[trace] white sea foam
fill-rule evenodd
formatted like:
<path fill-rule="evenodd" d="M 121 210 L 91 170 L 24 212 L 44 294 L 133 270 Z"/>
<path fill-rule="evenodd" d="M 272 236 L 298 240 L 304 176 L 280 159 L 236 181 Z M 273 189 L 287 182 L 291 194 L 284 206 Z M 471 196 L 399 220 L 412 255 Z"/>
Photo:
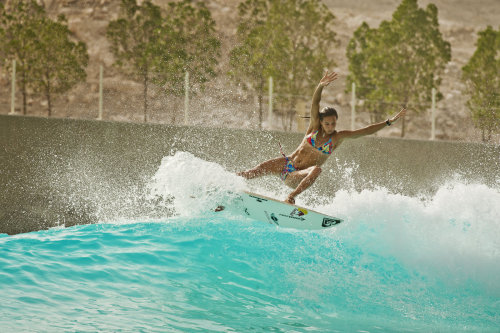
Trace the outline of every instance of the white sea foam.
<path fill-rule="evenodd" d="M 410 268 L 430 272 L 435 276 L 441 274 L 461 277 L 459 283 L 469 279 L 479 281 L 492 291 L 500 294 L 500 285 L 496 278 L 500 273 L 500 190 L 481 184 L 469 184 L 455 179 L 440 187 L 433 195 L 426 197 L 414 197 L 391 192 L 384 188 L 357 191 L 346 189 L 338 191 L 330 198 L 318 197 L 311 188 L 298 198 L 298 205 L 316 200 L 322 204 L 308 206 L 318 211 L 345 219 L 343 224 L 324 232 L 344 242 L 348 242 L 372 254 L 393 258 Z M 187 152 L 179 152 L 164 158 L 150 185 L 152 195 L 173 198 L 175 210 L 182 216 L 195 217 L 225 202 L 229 193 L 248 189 L 247 182 L 216 163 L 204 161 Z M 272 189 L 260 186 L 261 182 L 250 182 L 252 191 L 280 199 L 289 189 L 283 186 Z"/>
<path fill-rule="evenodd" d="M 422 198 L 405 196 L 400 194 L 389 193 L 386 189 L 368 190 L 358 192 L 338 191 L 331 203 L 314 208 L 323 212 L 342 217 L 346 220 L 342 227 L 342 233 L 336 237 L 342 237 L 354 242 L 367 251 L 396 259 L 408 267 L 430 272 L 434 275 L 452 275 L 458 277 L 456 282 L 461 283 L 467 280 L 479 281 L 493 292 L 500 294 L 500 284 L 497 277 L 500 273 L 500 196 L 500 191 L 481 184 L 466 184 L 454 182 L 442 186 L 432 197 Z"/>
<path fill-rule="evenodd" d="M 225 196 L 229 193 L 245 189 L 246 185 L 244 179 L 226 170 L 219 164 L 203 160 L 187 152 L 177 152 L 173 155 L 164 157 L 159 168 L 153 178 L 150 184 L 150 189 L 151 195 L 164 198 L 165 199 L 169 198 L 173 199 L 174 205 L 176 212 L 182 216 L 195 216 L 209 209 L 213 209 L 223 202 Z"/>

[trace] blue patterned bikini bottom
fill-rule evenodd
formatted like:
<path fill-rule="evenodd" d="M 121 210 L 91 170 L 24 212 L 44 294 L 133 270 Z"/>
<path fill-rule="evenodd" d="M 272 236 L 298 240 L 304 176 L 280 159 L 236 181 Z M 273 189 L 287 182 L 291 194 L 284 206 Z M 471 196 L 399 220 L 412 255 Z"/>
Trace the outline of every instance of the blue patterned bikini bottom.
<path fill-rule="evenodd" d="M 297 170 L 293 164 L 293 163 L 284 153 L 281 144 L 279 143 L 281 153 L 286 160 L 286 164 L 284 168 L 281 173 L 280 177 L 282 181 L 285 181 L 288 175 L 292 172 L 297 171 Z"/>

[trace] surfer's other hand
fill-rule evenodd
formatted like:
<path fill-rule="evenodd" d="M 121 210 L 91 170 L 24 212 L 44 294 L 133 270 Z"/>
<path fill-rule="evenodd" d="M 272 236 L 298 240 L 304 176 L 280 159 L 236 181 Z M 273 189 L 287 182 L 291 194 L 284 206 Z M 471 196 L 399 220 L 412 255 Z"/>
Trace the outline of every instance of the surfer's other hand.
<path fill-rule="evenodd" d="M 395 116 L 390 119 L 389 118 L 390 123 L 392 123 L 399 119 L 400 118 L 404 117 L 406 113 L 407 109 L 406 108 L 402 108 L 399 112 L 399 113 L 395 115 Z"/>

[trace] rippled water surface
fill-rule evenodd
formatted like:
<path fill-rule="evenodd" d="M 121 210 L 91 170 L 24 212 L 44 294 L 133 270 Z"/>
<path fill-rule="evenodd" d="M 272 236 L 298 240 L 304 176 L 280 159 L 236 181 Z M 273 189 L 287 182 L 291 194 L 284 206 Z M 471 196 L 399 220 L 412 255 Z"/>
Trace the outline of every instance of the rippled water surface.
<path fill-rule="evenodd" d="M 177 171 L 168 182 L 160 169 L 154 182 L 156 190 L 175 197 L 177 216 L 155 219 L 108 221 L 97 224 L 55 229 L 11 236 L 0 235 L 0 327 L 2 332 L 66 331 L 271 332 L 353 332 L 357 331 L 380 332 L 449 332 L 464 331 L 497 332 L 500 325 L 500 221 L 500 192 L 484 185 L 456 183 L 444 186 L 431 197 L 417 198 L 390 193 L 386 190 L 338 191 L 333 200 L 313 208 L 345 219 L 341 225 L 321 231 L 302 231 L 280 228 L 261 222 L 249 220 L 230 211 L 212 212 L 211 194 L 202 199 L 191 196 L 203 186 L 203 179 L 192 179 L 177 188 L 168 183 L 183 179 Z M 220 171 L 218 183 L 223 183 L 224 173 Z"/>
<path fill-rule="evenodd" d="M 409 262 L 386 248 L 383 234 L 373 231 L 370 222 L 358 222 L 358 226 L 318 233 L 278 229 L 263 223 L 222 218 L 218 216 L 186 220 L 180 219 L 160 223 L 104 224 L 82 226 L 0 238 L 0 273 L 2 313 L 1 326 L 8 331 L 24 330 L 31 331 L 65 329 L 83 331 L 103 330 L 256 331 L 335 331 L 364 330 L 368 331 L 407 330 L 497 330 L 499 321 L 499 284 L 489 273 L 498 273 L 497 258 L 482 258 L 483 263 L 470 263 L 463 268 L 456 262 L 462 259 L 456 253 L 448 263 L 442 257 L 433 262 Z M 363 231 L 379 238 L 365 245 L 365 239 L 355 235 Z"/>

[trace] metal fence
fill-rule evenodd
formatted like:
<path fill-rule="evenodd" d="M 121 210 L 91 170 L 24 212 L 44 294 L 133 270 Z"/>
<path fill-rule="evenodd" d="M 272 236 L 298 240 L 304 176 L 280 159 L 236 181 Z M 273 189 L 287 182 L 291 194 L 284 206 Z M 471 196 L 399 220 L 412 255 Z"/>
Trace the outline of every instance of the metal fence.
<path fill-rule="evenodd" d="M 255 126 L 258 111 L 256 107 L 258 103 L 255 96 L 252 100 L 242 98 L 241 104 L 229 101 L 221 102 L 228 95 L 238 95 L 239 92 L 216 92 L 202 101 L 199 94 L 195 96 L 190 81 L 189 73 L 185 72 L 184 88 L 185 95 L 177 100 L 167 97 L 162 97 L 156 112 L 166 105 L 170 108 L 176 109 L 177 114 L 169 119 L 151 116 L 145 121 L 169 123 L 203 125 L 204 121 L 196 118 L 201 111 L 215 105 L 215 108 L 226 109 L 221 111 L 221 118 L 226 118 L 230 120 L 218 120 L 213 122 L 225 126 L 230 126 L 231 121 L 245 127 L 260 128 L 260 126 Z M 141 105 L 135 101 L 129 101 L 139 98 L 132 98 L 133 92 L 138 96 L 137 89 L 123 89 L 131 92 L 125 96 L 121 93 L 114 93 L 105 87 L 104 67 L 99 65 L 98 78 L 90 79 L 91 83 L 87 82 L 94 94 L 98 93 L 98 98 L 87 104 L 82 106 L 82 109 L 91 105 L 92 112 L 87 112 L 86 118 L 93 118 L 99 120 L 127 120 L 125 116 L 116 115 L 111 116 L 112 109 L 116 110 L 128 105 L 132 109 L 136 110 Z M 300 117 L 284 118 L 294 114 L 301 116 L 306 115 L 309 110 L 311 96 L 292 96 L 299 101 L 295 110 L 280 109 L 279 105 L 275 101 L 277 97 L 284 98 L 293 97 L 275 93 L 273 78 L 269 77 L 268 85 L 269 89 L 267 95 L 263 96 L 262 105 L 264 109 L 263 119 L 265 123 L 262 128 L 288 130 L 285 122 L 290 121 L 295 123 L 293 130 L 303 131 L 308 122 Z M 380 103 L 380 105 L 401 105 L 400 103 L 377 100 L 358 100 L 356 94 L 357 86 L 353 83 L 351 87 L 351 93 L 350 100 L 345 102 L 350 108 L 350 128 L 355 130 L 357 114 L 364 111 L 360 106 L 363 102 Z M 419 105 L 429 110 L 430 122 L 429 130 L 430 136 L 426 138 L 436 140 L 436 90 L 432 89 L 432 103 Z M 16 64 L 13 60 L 11 75 L 7 75 L 11 80 L 10 105 L 1 105 L 3 110 L 8 109 L 10 114 L 16 114 Z M 322 100 L 331 102 L 331 96 L 327 96 Z M 137 115 L 129 121 L 140 121 Z M 282 127 L 277 126 L 281 117 Z M 80 94 L 84 95 L 88 93 L 82 90 Z M 128 102 L 119 101 L 128 98 Z"/>

